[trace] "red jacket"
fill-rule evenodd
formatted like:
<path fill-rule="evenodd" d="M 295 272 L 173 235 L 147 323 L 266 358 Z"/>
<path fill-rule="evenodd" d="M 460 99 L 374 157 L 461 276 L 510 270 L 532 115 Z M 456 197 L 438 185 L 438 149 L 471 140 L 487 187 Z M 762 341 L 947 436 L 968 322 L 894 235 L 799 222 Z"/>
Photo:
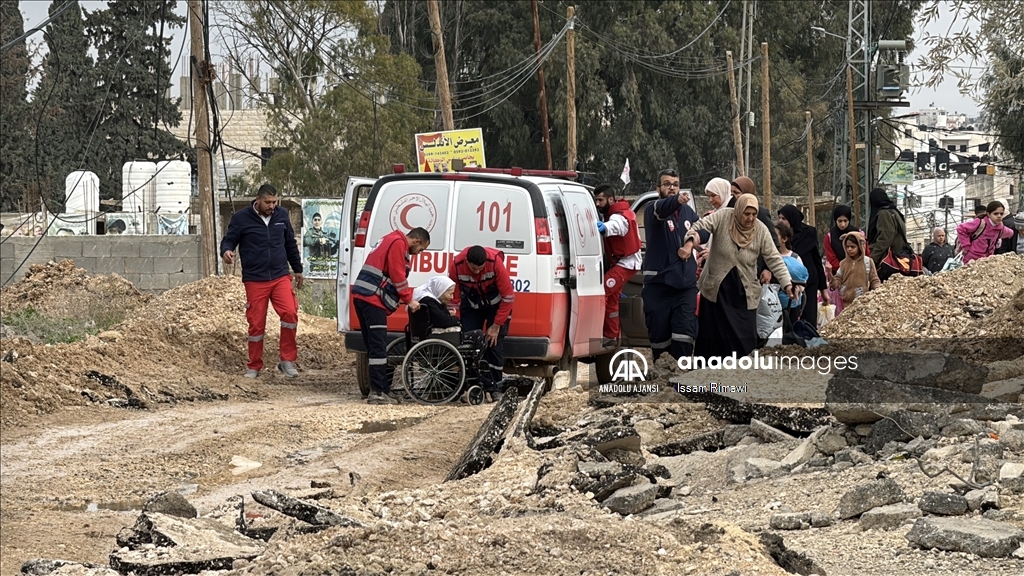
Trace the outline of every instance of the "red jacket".
<path fill-rule="evenodd" d="M 363 266 L 352 285 L 353 299 L 365 301 L 390 313 L 396 310 L 399 304 L 408 304 L 412 299 L 413 290 L 408 283 L 408 275 L 410 268 L 408 240 L 404 232 L 396 230 L 382 238 L 369 253 Z"/>
<path fill-rule="evenodd" d="M 629 230 L 623 236 L 606 236 L 604 240 L 607 250 L 610 255 L 613 264 L 619 260 L 641 251 L 641 242 L 636 221 L 636 215 L 625 200 L 620 200 L 609 206 L 609 218 L 613 215 L 618 214 L 624 217 L 629 224 Z"/>
<path fill-rule="evenodd" d="M 501 326 L 510 317 L 514 300 L 514 290 L 508 272 L 503 263 L 504 253 L 491 248 L 485 248 L 487 258 L 479 274 L 473 274 L 469 267 L 467 256 L 469 247 L 456 256 L 450 271 L 450 277 L 455 283 L 455 292 L 452 302 L 459 305 L 464 297 L 465 304 L 474 309 L 497 307 L 493 324 Z"/>

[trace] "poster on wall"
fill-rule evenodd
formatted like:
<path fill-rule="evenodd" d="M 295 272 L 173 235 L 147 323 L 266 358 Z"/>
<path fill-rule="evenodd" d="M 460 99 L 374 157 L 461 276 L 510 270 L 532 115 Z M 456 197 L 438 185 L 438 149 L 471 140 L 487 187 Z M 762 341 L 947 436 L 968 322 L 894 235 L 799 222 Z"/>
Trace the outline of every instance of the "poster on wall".
<path fill-rule="evenodd" d="M 50 217 L 54 220 L 48 230 L 46 235 L 53 236 L 81 236 L 90 234 L 95 225 L 95 216 L 89 214 L 77 213 L 67 213 Z"/>
<path fill-rule="evenodd" d="M 338 256 L 341 222 L 343 207 L 341 199 L 302 199 L 303 222 L 301 247 L 304 273 L 305 278 L 337 279 Z"/>
<path fill-rule="evenodd" d="M 158 235 L 187 235 L 189 228 L 189 219 L 187 213 L 183 214 L 170 214 L 166 215 L 160 214 L 156 215 Z"/>
<path fill-rule="evenodd" d="M 879 166 L 880 174 L 879 182 L 886 184 L 901 185 L 911 185 L 914 183 L 915 167 L 915 162 L 898 161 L 882 161 Z"/>
<path fill-rule="evenodd" d="M 481 128 L 447 131 L 419 134 L 415 134 L 415 145 L 419 172 L 452 172 L 452 161 L 457 159 L 462 160 L 465 166 L 486 167 L 482 129 Z"/>
<path fill-rule="evenodd" d="M 37 212 L 39 213 L 17 214 L 12 214 L 0 216 L 0 237 L 19 236 L 40 236 L 45 235 L 47 224 L 47 216 L 45 212 Z"/>
<path fill-rule="evenodd" d="M 141 235 L 145 233 L 145 229 L 143 213 L 122 212 L 115 212 L 106 214 L 106 234 L 111 235 Z"/>

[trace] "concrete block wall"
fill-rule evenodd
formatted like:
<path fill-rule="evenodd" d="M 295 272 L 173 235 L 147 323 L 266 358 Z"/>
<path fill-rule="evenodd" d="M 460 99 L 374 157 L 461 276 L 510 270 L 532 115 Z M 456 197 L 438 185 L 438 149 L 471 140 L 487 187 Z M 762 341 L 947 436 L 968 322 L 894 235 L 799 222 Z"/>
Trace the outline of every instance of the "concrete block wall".
<path fill-rule="evenodd" d="M 73 260 L 77 266 L 86 270 L 91 274 L 117 274 L 132 282 L 143 292 L 156 293 L 202 279 L 202 265 L 199 235 L 184 236 L 84 236 L 66 237 L 46 236 L 37 244 L 38 237 L 5 237 L 0 245 L 0 281 L 5 285 L 23 278 L 32 264 L 44 264 L 49 261 Z"/>

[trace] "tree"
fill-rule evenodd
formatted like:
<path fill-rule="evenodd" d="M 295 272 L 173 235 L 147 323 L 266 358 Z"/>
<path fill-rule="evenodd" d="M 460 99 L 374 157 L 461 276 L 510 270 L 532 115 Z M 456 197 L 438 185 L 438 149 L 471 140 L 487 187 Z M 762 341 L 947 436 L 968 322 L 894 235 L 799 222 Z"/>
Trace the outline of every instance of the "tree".
<path fill-rule="evenodd" d="M 47 27 L 45 35 L 48 50 L 42 64 L 42 77 L 33 94 L 33 126 L 36 144 L 33 156 L 33 176 L 53 212 L 63 212 L 66 176 L 71 172 L 89 164 L 88 152 L 98 147 L 98 143 L 91 139 L 98 107 L 93 60 L 89 54 L 89 39 L 85 32 L 85 22 L 79 7 L 76 3 Z M 49 9 L 50 16 L 64 4 L 63 0 L 53 0 Z"/>
<path fill-rule="evenodd" d="M 300 0 L 284 3 L 265 0 L 219 3 L 215 12 L 222 43 L 226 45 L 233 69 L 246 76 L 248 85 L 256 87 L 255 97 L 266 109 L 273 145 L 285 151 L 275 154 L 264 169 L 264 176 L 291 195 L 338 196 L 344 189 L 345 179 L 350 175 L 378 174 L 391 162 L 413 163 L 413 134 L 429 128 L 430 97 L 420 89 L 417 79 L 421 72 L 412 57 L 390 52 L 388 39 L 376 32 L 376 13 L 363 1 Z M 248 64 L 252 60 L 269 67 L 277 82 L 260 91 L 260 78 L 249 73 Z"/>
<path fill-rule="evenodd" d="M 150 0 L 144 3 L 133 0 L 110 0 L 106 9 L 86 14 L 86 27 L 97 51 L 95 72 L 97 95 L 101 99 L 96 117 L 94 145 L 88 151 L 91 164 L 101 181 L 101 196 L 107 198 L 121 198 L 122 167 L 126 161 L 184 158 L 186 147 L 163 127 L 177 125 L 182 118 L 178 108 L 166 94 L 170 84 L 170 37 L 167 30 L 183 25 L 184 18 L 175 14 L 176 0 Z"/>
<path fill-rule="evenodd" d="M 30 60 L 26 42 L 22 39 L 0 54 L 0 210 L 11 211 L 25 209 L 24 202 L 29 192 L 29 161 L 32 144 L 28 126 L 27 82 L 29 75 Z M 0 45 L 5 45 L 15 40 L 24 33 L 24 24 L 18 0 L 0 0 Z M 32 210 L 37 207 L 27 207 Z"/>
<path fill-rule="evenodd" d="M 982 84 L 984 92 L 984 107 L 988 123 L 998 134 L 997 138 L 1003 151 L 1007 154 L 1019 165 L 1024 165 L 1024 54 L 1013 50 L 1003 42 L 994 42 L 989 45 L 990 60 L 989 65 L 991 73 L 986 76 Z"/>

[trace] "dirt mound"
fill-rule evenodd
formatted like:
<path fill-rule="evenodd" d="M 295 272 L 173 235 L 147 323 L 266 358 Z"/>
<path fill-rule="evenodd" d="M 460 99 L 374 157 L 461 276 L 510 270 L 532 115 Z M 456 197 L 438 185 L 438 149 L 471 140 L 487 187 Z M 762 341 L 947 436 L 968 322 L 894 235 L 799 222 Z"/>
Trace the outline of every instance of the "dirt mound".
<path fill-rule="evenodd" d="M 97 312 L 97 305 L 128 310 L 134 310 L 151 300 L 151 296 L 141 292 L 129 281 L 115 274 L 91 276 L 83 268 L 77 268 L 72 260 L 64 260 L 58 263 L 52 262 L 45 264 L 32 265 L 24 278 L 0 291 L 0 314 L 6 316 L 24 311 L 30 308 L 44 316 L 52 318 L 81 318 Z"/>
<path fill-rule="evenodd" d="M 211 277 L 171 290 L 155 298 L 139 294 L 141 304 L 132 309 L 128 318 L 96 336 L 87 332 L 71 343 L 41 344 L 38 339 L 4 337 L 0 342 L 0 357 L 3 361 L 0 377 L 0 428 L 6 428 L 36 414 L 51 413 L 68 407 L 105 403 L 115 406 L 141 407 L 181 401 L 260 397 L 278 376 L 275 369 L 279 338 L 279 318 L 271 311 L 268 315 L 264 358 L 267 366 L 262 377 L 255 381 L 241 379 L 247 359 L 247 332 L 244 289 L 238 277 Z M 300 369 L 347 370 L 350 362 L 334 320 L 300 314 L 298 340 Z M 72 287 L 128 284 L 120 293 L 131 294 L 135 286 L 117 277 L 90 277 L 83 271 L 63 263 L 55 266 L 64 273 L 54 273 L 54 266 L 42 268 L 30 283 L 24 281 L 18 284 L 16 295 L 31 294 L 21 300 L 40 303 L 52 312 L 64 301 L 52 295 L 73 292 Z M 111 293 L 85 290 L 89 306 L 99 306 Z M 43 278 L 53 278 L 53 284 L 69 288 L 45 290 Z"/>
<path fill-rule="evenodd" d="M 853 304 L 823 329 L 822 336 L 827 339 L 861 338 L 870 339 L 953 338 L 968 335 L 979 335 L 984 329 L 986 337 L 1019 337 L 1021 330 L 1019 321 L 1016 331 L 1012 331 L 1012 322 L 999 319 L 1016 317 L 1007 305 L 1024 286 L 1024 257 L 1006 254 L 975 261 L 955 271 L 914 278 L 896 277 L 883 284 L 880 288 L 856 299 Z"/>

